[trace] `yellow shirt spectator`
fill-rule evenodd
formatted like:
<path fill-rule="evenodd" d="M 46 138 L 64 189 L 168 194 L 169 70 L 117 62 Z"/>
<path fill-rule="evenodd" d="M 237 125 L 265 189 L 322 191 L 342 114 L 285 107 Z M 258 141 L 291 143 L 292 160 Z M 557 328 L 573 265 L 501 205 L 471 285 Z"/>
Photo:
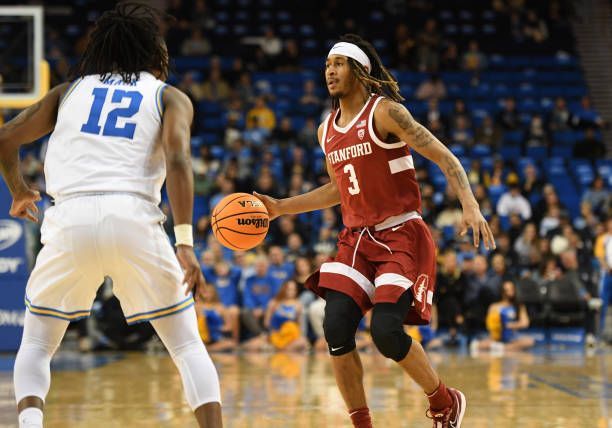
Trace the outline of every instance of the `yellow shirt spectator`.
<path fill-rule="evenodd" d="M 276 124 L 276 118 L 274 112 L 266 105 L 263 97 L 259 97 L 256 101 L 254 107 L 248 111 L 246 120 L 247 128 L 253 128 L 257 127 L 266 129 L 271 131 L 275 128 Z"/>

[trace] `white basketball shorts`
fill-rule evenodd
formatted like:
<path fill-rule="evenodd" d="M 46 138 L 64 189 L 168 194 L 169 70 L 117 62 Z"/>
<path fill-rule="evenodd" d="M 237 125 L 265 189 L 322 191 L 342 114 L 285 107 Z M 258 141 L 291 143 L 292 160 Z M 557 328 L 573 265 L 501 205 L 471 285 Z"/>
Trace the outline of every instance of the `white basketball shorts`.
<path fill-rule="evenodd" d="M 164 215 L 156 205 L 135 195 L 107 193 L 109 194 L 85 195 L 69 198 L 46 210 L 41 230 L 41 240 L 44 245 L 38 256 L 27 285 L 25 299 L 27 307 L 32 314 L 59 318 L 71 321 L 89 316 L 96 293 L 105 276 L 112 277 L 114 294 L 120 301 L 127 323 L 133 323 L 155 319 L 182 311 L 193 305 L 192 296 L 185 296 L 185 287 L 182 282 L 183 274 L 173 249 L 162 227 Z"/>

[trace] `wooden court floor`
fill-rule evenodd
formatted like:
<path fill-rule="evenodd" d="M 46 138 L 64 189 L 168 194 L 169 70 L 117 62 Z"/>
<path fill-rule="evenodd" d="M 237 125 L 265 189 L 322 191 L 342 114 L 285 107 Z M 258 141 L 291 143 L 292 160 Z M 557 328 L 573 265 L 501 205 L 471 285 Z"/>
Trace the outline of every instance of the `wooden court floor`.
<path fill-rule="evenodd" d="M 432 361 L 448 384 L 461 387 L 469 400 L 464 428 L 612 427 L 612 353 L 609 349 L 588 357 L 579 350 L 568 352 L 508 355 L 501 357 L 448 354 L 431 354 Z M 168 355 L 148 355 L 139 353 L 83 355 L 63 352 L 54 359 L 52 385 L 48 399 L 45 419 L 47 428 L 196 427 L 191 414 L 183 399 L 181 381 Z M 350 427 L 325 354 L 305 355 L 291 354 L 228 355 L 216 354 L 213 358 L 221 375 L 225 426 L 231 428 L 301 428 Z M 372 353 L 362 355 L 370 407 L 373 413 L 375 427 L 431 427 L 431 422 L 425 418 L 426 400 L 415 384 L 400 372 L 396 366 L 378 355 Z M 0 356 L 0 398 L 0 427 L 16 427 L 11 374 L 13 356 Z"/>

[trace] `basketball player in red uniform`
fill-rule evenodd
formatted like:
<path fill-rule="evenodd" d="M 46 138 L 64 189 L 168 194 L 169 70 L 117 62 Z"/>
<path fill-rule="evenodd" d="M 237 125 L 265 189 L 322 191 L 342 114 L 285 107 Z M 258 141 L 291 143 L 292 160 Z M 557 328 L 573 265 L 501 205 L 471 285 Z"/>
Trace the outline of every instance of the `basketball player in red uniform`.
<path fill-rule="evenodd" d="M 329 93 L 333 100 L 333 110 L 318 129 L 318 139 L 326 157 L 331 182 L 305 194 L 281 200 L 258 194 L 267 207 L 272 218 L 285 214 L 296 214 L 330 207 L 340 203 L 345 228 L 338 236 L 338 252 L 333 262 L 325 263 L 309 281 L 311 289 L 326 299 L 324 328 L 337 383 L 348 408 L 354 427 L 366 428 L 372 425 L 362 380 L 363 370 L 355 345 L 355 331 L 363 314 L 372 308 L 371 333 L 374 342 L 381 353 L 397 362 L 425 391 L 430 404 L 427 416 L 434 420 L 433 427 L 461 427 L 466 407 L 465 394 L 444 385 L 432 367 L 421 345 L 404 333 L 403 324 L 428 324 L 430 317 L 436 269 L 435 246 L 427 226 L 421 218 L 421 200 L 410 149 L 415 150 L 438 165 L 457 194 L 463 207 L 462 235 L 472 228 L 474 245 L 478 248 L 481 235 L 486 249 L 495 248 L 494 237 L 473 195 L 465 172 L 457 158 L 435 137 L 414 119 L 403 105 L 397 82 L 385 68 L 374 48 L 357 35 L 346 35 L 332 47 L 326 61 L 325 75 Z"/>

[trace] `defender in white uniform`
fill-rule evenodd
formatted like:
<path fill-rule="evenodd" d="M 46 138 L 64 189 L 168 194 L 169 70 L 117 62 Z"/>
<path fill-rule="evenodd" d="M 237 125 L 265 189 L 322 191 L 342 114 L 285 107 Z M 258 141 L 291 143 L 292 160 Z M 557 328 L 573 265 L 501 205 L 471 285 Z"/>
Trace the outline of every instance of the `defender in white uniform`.
<path fill-rule="evenodd" d="M 37 193 L 27 188 L 19 171 L 18 149 L 21 144 L 32 142 L 52 130 L 45 161 L 46 189 L 55 204 L 46 211 L 41 231 L 42 248 L 27 285 L 25 299 L 27 309 L 23 339 L 15 364 L 15 388 L 21 427 L 41 427 L 44 401 L 50 385 L 49 364 L 69 322 L 88 316 L 98 288 L 106 275 L 110 277 L 128 323 L 150 321 L 167 347 L 181 374 L 187 399 L 201 427 L 221 427 L 220 393 L 217 373 L 199 337 L 191 290 L 204 282 L 193 248 L 192 231 L 193 190 L 189 131 L 193 113 L 190 101 L 183 93 L 159 80 L 167 76 L 168 57 L 163 40 L 158 33 L 156 11 L 146 6 L 120 3 L 115 9 L 104 14 L 97 23 L 88 47 L 79 65 L 79 76 L 72 83 L 57 86 L 43 99 L 0 129 L 0 170 L 13 195 L 12 216 L 35 220 Z M 159 208 L 161 188 L 167 176 L 168 192 L 176 226 L 177 254 L 173 249 L 162 227 L 165 217 Z"/>

